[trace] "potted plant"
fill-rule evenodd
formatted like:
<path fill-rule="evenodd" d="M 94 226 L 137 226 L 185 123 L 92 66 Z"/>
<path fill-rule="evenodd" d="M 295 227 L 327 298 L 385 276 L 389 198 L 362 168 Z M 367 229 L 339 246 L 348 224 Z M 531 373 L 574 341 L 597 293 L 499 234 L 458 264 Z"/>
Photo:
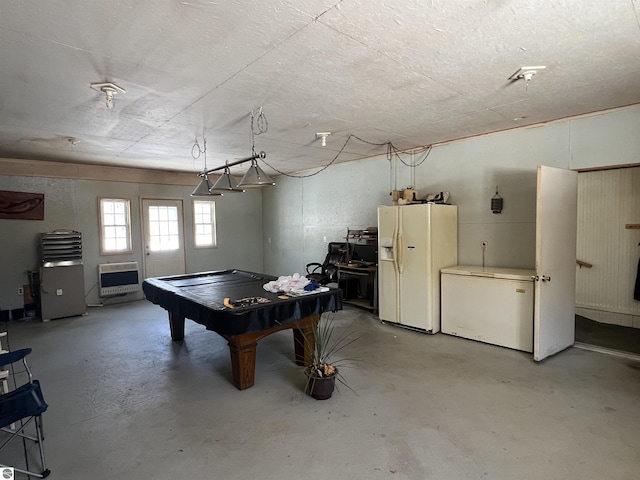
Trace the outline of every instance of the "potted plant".
<path fill-rule="evenodd" d="M 344 349 L 357 340 L 350 331 L 342 332 L 335 331 L 334 316 L 325 314 L 313 328 L 315 340 L 311 361 L 305 368 L 304 372 L 307 378 L 304 391 L 314 398 L 319 400 L 331 398 L 336 381 L 351 389 L 344 379 L 342 370 L 351 359 L 344 356 Z"/>

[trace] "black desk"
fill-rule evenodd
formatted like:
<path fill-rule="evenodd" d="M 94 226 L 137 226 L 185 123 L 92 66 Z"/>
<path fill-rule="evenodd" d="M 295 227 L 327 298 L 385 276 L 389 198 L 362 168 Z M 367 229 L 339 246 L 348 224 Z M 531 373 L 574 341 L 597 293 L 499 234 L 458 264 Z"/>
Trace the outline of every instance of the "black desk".
<path fill-rule="evenodd" d="M 339 280 L 345 280 L 345 298 L 344 303 L 349 303 L 375 311 L 378 310 L 377 270 L 377 265 L 364 265 L 357 262 L 339 263 L 337 264 Z M 349 288 L 354 288 L 349 286 L 348 278 L 354 278 L 358 279 L 358 288 L 360 283 L 360 279 L 363 279 L 367 290 L 366 293 L 358 297 L 356 292 L 348 292 Z"/>
<path fill-rule="evenodd" d="M 224 337 L 228 342 L 231 356 L 234 386 L 242 390 L 250 387 L 254 384 L 257 341 L 275 332 L 293 328 L 296 363 L 303 366 L 310 359 L 314 344 L 313 328 L 323 312 L 342 310 L 341 293 L 339 289 L 331 289 L 326 292 L 282 299 L 277 295 L 264 290 L 262 286 L 277 277 L 238 270 L 225 270 L 147 279 L 143 283 L 143 290 L 148 300 L 168 310 L 172 340 L 176 341 L 183 340 L 185 318 L 189 318 Z M 224 305 L 224 298 L 237 299 L 255 296 L 267 298 L 270 302 L 239 308 L 229 308 Z"/>

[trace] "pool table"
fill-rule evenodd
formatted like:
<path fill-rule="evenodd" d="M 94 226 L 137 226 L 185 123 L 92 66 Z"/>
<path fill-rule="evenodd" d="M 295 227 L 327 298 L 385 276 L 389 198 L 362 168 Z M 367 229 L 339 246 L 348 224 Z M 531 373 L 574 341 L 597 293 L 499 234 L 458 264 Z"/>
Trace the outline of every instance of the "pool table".
<path fill-rule="evenodd" d="M 269 293 L 262 286 L 277 277 L 240 270 L 222 270 L 146 279 L 142 287 L 147 300 L 164 308 L 168 313 L 172 341 L 181 341 L 184 337 L 185 318 L 189 318 L 224 337 L 228 342 L 231 358 L 233 383 L 240 391 L 254 385 L 257 341 L 275 332 L 286 329 L 293 329 L 295 360 L 298 365 L 305 365 L 310 360 L 315 342 L 313 330 L 323 312 L 342 310 L 341 290 L 332 287 L 328 291 L 296 296 Z M 239 304 L 238 300 L 259 297 L 261 303 Z"/>

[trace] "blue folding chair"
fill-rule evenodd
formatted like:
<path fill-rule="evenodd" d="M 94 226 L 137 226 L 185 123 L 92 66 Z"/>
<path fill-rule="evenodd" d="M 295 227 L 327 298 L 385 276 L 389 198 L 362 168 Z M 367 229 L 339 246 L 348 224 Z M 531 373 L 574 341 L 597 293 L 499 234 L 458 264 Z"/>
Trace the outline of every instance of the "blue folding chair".
<path fill-rule="evenodd" d="M 23 442 L 30 440 L 38 444 L 41 467 L 40 473 L 29 470 L 29 460 L 25 443 L 23 449 L 25 457 L 25 469 L 19 468 L 14 465 L 7 465 L 5 461 L 0 459 L 0 467 L 12 467 L 14 471 L 39 478 L 46 478 L 51 472 L 46 466 L 43 444 L 43 429 L 41 415 L 47 410 L 48 406 L 43 397 L 39 380 L 34 380 L 25 357 L 31 353 L 31 347 L 0 354 L 0 365 L 7 366 L 21 361 L 28 376 L 28 382 L 0 396 L 0 430 L 5 437 L 0 445 L 0 451 L 4 457 L 2 450 L 15 438 L 22 438 Z M 26 428 L 33 423 L 35 430 L 34 434 L 27 433 Z"/>

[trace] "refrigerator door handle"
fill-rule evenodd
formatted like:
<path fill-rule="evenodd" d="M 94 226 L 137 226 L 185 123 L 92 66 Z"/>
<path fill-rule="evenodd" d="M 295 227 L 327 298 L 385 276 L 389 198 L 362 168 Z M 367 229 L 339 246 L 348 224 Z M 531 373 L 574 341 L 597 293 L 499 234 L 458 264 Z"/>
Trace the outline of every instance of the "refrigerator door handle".
<path fill-rule="evenodd" d="M 396 223 L 393 234 L 392 241 L 392 257 L 394 269 L 397 273 L 399 269 L 398 262 L 398 235 L 399 237 L 398 229 L 398 221 L 396 217 Z"/>
<path fill-rule="evenodd" d="M 400 211 L 398 217 L 397 234 L 396 256 L 398 263 L 398 267 L 397 269 L 399 274 L 403 274 L 403 238 L 402 219 Z"/>
<path fill-rule="evenodd" d="M 400 231 L 398 235 L 398 242 L 396 256 L 398 260 L 398 271 L 401 275 L 403 272 L 403 241 L 402 232 Z"/>
<path fill-rule="evenodd" d="M 393 239 L 393 260 L 395 279 L 395 316 L 394 321 L 401 323 L 401 284 L 401 271 L 399 262 L 401 235 L 401 224 L 400 220 L 401 212 L 397 206 L 396 208 L 395 225 Z"/>

